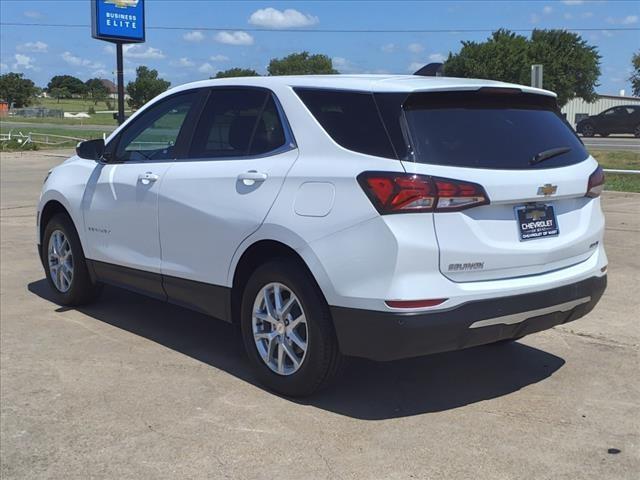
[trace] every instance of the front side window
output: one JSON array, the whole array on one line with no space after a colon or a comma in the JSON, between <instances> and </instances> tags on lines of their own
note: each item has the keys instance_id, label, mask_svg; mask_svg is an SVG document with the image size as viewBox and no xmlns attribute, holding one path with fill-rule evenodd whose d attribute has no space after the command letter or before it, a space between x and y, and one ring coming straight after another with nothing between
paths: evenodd
<instances>
[{"instance_id":1,"label":"front side window","mask_svg":"<svg viewBox=\"0 0 640 480\"><path fill-rule=\"evenodd\" d=\"M119 161L133 161L164 160L174 158L175 146L186 117L194 102L197 92L182 93L161 101L151 107L143 113L128 126L118 141L116 156Z\"/></svg>"},{"instance_id":2,"label":"front side window","mask_svg":"<svg viewBox=\"0 0 640 480\"><path fill-rule=\"evenodd\" d=\"M262 155L282 147L286 141L282 122L272 94L263 89L218 89L212 91L202 112L194 133L189 153L189 158L229 158Z\"/></svg>"}]
</instances>

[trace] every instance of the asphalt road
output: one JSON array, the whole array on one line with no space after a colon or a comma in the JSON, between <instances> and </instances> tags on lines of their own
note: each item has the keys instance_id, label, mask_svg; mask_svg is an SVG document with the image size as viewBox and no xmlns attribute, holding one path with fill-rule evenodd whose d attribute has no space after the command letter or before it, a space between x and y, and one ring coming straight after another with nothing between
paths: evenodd
<instances>
[{"instance_id":1,"label":"asphalt road","mask_svg":"<svg viewBox=\"0 0 640 480\"><path fill-rule=\"evenodd\" d=\"M640 195L606 193L603 198L607 219L606 244L610 261L609 287L598 307L583 319L506 346L491 346L384 364L361 360L352 360L338 383L331 389L305 401L294 401L268 393L255 383L232 327L201 315L110 287L97 304L79 309L62 308L52 302L34 247L35 204L46 170L62 160L36 151L2 155L0 159L1 246L0 251L0 476L4 479L84 479L88 478L373 479L637 479L640 468L640 338L638 282L640 278Z\"/></svg>"},{"instance_id":2,"label":"asphalt road","mask_svg":"<svg viewBox=\"0 0 640 480\"><path fill-rule=\"evenodd\" d=\"M623 136L615 137L617 136L603 137L596 136L591 138L581 137L583 142L589 149L608 150L624 150L640 152L640 138L635 138L631 136Z\"/></svg>"}]
</instances>

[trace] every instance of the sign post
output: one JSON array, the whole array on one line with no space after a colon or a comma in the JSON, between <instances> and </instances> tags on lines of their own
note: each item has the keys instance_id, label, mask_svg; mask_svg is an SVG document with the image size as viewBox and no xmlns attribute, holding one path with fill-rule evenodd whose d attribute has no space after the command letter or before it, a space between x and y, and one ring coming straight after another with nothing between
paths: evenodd
<instances>
[{"instance_id":1,"label":"sign post","mask_svg":"<svg viewBox=\"0 0 640 480\"><path fill-rule=\"evenodd\" d=\"M123 45L133 43L145 43L145 19L144 0L90 0L92 16L92 37L116 44L116 57L118 108L117 120L120 125L125 120L124 109Z\"/></svg>"}]
</instances>

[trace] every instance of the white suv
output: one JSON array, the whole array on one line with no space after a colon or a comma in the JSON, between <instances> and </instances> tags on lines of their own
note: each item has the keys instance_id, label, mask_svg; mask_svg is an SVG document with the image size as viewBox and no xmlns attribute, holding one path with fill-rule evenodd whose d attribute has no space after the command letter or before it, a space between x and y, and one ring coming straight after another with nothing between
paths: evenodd
<instances>
[{"instance_id":1,"label":"white suv","mask_svg":"<svg viewBox=\"0 0 640 480\"><path fill-rule=\"evenodd\" d=\"M602 244L604 221L599 198L604 173L559 113L553 92L483 80L409 76L335 76L263 77L203 81L174 88L147 104L107 139L80 143L74 156L48 173L38 208L38 244L47 277L59 304L74 305L94 300L101 284L113 284L200 311L240 326L246 350L262 383L287 395L308 395L332 379L344 355L390 360L514 339L582 317L594 307L605 289L607 261Z\"/></svg>"}]
</instances>

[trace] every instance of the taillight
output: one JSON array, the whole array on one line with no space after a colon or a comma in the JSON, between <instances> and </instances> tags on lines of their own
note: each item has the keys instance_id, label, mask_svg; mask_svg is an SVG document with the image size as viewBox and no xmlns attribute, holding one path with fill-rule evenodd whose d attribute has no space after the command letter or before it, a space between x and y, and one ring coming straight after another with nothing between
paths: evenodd
<instances>
[{"instance_id":1,"label":"taillight","mask_svg":"<svg viewBox=\"0 0 640 480\"><path fill-rule=\"evenodd\" d=\"M363 172L358 177L358 182L380 214L420 212L434 212L457 211L490 203L489 199L483 187L477 184L458 180L414 174L387 172Z\"/></svg>"},{"instance_id":2,"label":"taillight","mask_svg":"<svg viewBox=\"0 0 640 480\"><path fill-rule=\"evenodd\" d=\"M589 177L586 195L588 197L594 198L599 196L602 192L604 187L605 177L602 167L598 166L596 170Z\"/></svg>"}]
</instances>

